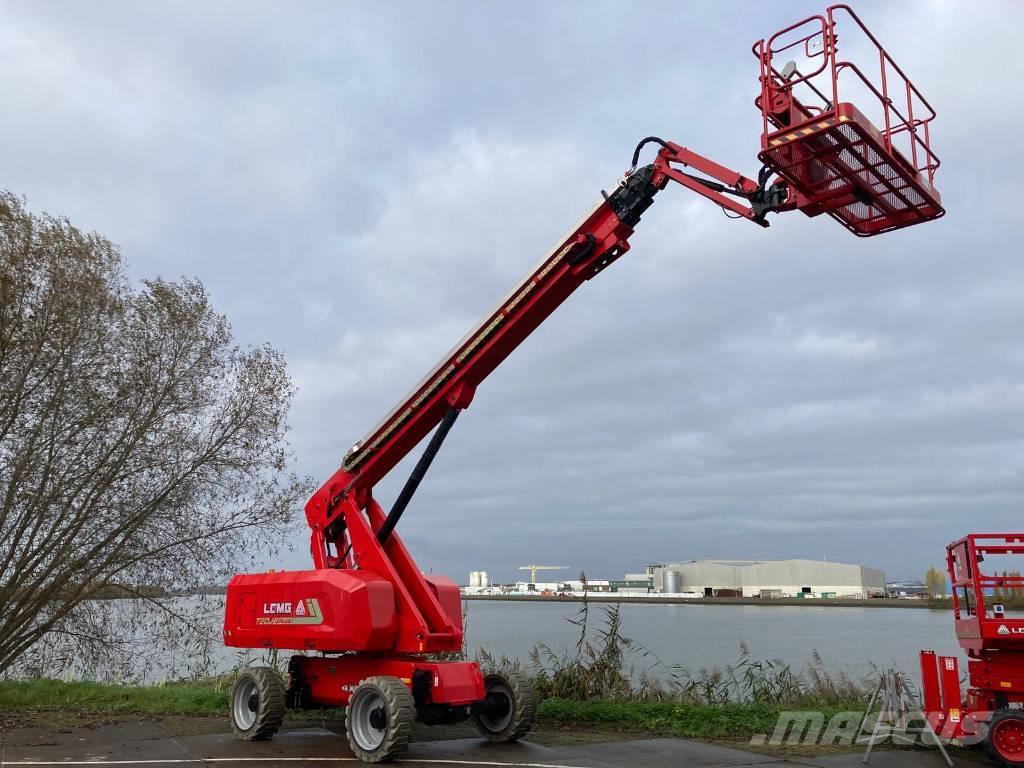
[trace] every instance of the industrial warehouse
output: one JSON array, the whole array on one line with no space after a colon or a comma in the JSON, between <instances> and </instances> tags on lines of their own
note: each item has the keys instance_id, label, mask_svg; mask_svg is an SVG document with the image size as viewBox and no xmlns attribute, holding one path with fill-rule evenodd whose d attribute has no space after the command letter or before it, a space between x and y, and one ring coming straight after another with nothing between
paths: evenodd
<instances>
[{"instance_id":1,"label":"industrial warehouse","mask_svg":"<svg viewBox=\"0 0 1024 768\"><path fill-rule=\"evenodd\" d=\"M617 591L630 592L653 592L698 597L808 598L867 598L885 595L885 574L880 570L861 565L803 559L742 561L720 560L699 560L646 566L644 574L626 574L625 585Z\"/></svg>"},{"instance_id":2,"label":"industrial warehouse","mask_svg":"<svg viewBox=\"0 0 1024 768\"><path fill-rule=\"evenodd\" d=\"M556 595L566 596L599 593L614 593L630 597L673 598L712 598L723 597L769 599L797 598L810 599L862 599L887 596L884 571L861 565L802 559L785 560L699 560L647 565L642 573L626 574L622 580L574 579L555 581L536 581L538 571L569 570L564 566L524 566L520 570L531 570L531 580L493 585L486 571L470 572L468 586L462 588L462 594L475 596Z\"/></svg>"}]
</instances>

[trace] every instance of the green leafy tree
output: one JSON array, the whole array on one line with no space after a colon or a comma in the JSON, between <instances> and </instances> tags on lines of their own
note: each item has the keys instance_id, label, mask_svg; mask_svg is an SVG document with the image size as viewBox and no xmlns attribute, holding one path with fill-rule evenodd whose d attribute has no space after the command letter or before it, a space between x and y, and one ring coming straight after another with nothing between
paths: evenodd
<instances>
[{"instance_id":1,"label":"green leafy tree","mask_svg":"<svg viewBox=\"0 0 1024 768\"><path fill-rule=\"evenodd\" d=\"M158 606L164 615L187 622L187 616L159 596L221 582L239 567L258 562L262 554L282 541L310 484L288 473L287 412L293 392L282 355L270 347L239 348L226 319L214 311L204 287L196 280L128 282L120 251L101 235L82 233L63 218L29 213L19 197L0 193L0 674L44 647L61 648L58 659L77 664L153 640L147 612L133 611L122 621L112 609L89 598L128 594Z\"/></svg>"}]
</instances>

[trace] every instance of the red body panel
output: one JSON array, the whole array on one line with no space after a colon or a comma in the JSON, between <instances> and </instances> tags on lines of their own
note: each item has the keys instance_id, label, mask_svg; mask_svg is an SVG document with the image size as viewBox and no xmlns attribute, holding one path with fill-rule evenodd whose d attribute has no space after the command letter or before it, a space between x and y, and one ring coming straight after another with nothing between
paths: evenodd
<instances>
[{"instance_id":1,"label":"red body panel","mask_svg":"<svg viewBox=\"0 0 1024 768\"><path fill-rule=\"evenodd\" d=\"M228 585L224 629L224 645L235 647L256 647L333 652L360 651L392 651L396 648L400 624L393 584L369 571L319 569L311 571L290 571L236 575ZM426 576L425 581L453 623L461 627L461 603L458 586L444 576Z\"/></svg>"},{"instance_id":2,"label":"red body panel","mask_svg":"<svg viewBox=\"0 0 1024 768\"><path fill-rule=\"evenodd\" d=\"M397 677L412 689L417 674L425 675L423 700L417 703L462 706L481 700L484 696L484 681L479 666L472 662L430 662L421 658L400 656L384 658L365 655L349 655L335 658L307 657L299 659L300 676L309 687L313 701L330 706L347 706L349 697L361 681L369 676L384 675Z\"/></svg>"},{"instance_id":3,"label":"red body panel","mask_svg":"<svg viewBox=\"0 0 1024 768\"><path fill-rule=\"evenodd\" d=\"M398 625L393 585L383 578L367 571L314 570L237 575L228 584L224 630L224 643L229 646L334 651L387 651L394 646Z\"/></svg>"},{"instance_id":4,"label":"red body panel","mask_svg":"<svg viewBox=\"0 0 1024 768\"><path fill-rule=\"evenodd\" d=\"M462 599L458 584L448 577L434 574L424 576L445 613L453 624L461 628L462 624Z\"/></svg>"},{"instance_id":5,"label":"red body panel","mask_svg":"<svg viewBox=\"0 0 1024 768\"><path fill-rule=\"evenodd\" d=\"M962 704L961 697L959 666L957 657L938 657L940 685L940 694L942 705L945 710L955 709L959 710Z\"/></svg>"},{"instance_id":6,"label":"red body panel","mask_svg":"<svg viewBox=\"0 0 1024 768\"><path fill-rule=\"evenodd\" d=\"M939 712L942 708L942 704L939 686L938 664L936 655L934 651L920 651L920 663L922 683L922 702L925 712Z\"/></svg>"}]
</instances>

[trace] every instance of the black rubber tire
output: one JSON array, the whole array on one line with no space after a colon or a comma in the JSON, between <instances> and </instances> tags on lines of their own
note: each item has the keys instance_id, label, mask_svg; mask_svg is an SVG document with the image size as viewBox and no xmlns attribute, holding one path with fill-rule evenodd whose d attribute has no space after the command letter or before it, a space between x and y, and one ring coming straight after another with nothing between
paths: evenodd
<instances>
[{"instance_id":1,"label":"black rubber tire","mask_svg":"<svg viewBox=\"0 0 1024 768\"><path fill-rule=\"evenodd\" d=\"M482 714L474 714L473 719L479 732L488 740L495 743L506 743L513 742L523 737L532 727L536 709L536 698L532 685L526 675L518 669L509 667L496 670L485 675L485 697L497 693L510 699L508 716L496 719Z\"/></svg>"},{"instance_id":2,"label":"black rubber tire","mask_svg":"<svg viewBox=\"0 0 1024 768\"><path fill-rule=\"evenodd\" d=\"M1005 768L1021 768L1024 764L1024 711L1003 709L994 713L988 724L988 733L985 739L986 750L994 763ZM1005 733L1006 723L1009 719L1017 722L1013 726L1013 734ZM998 739L1000 743L994 743ZM1000 727L1001 722L1005 724Z\"/></svg>"},{"instance_id":3,"label":"black rubber tire","mask_svg":"<svg viewBox=\"0 0 1024 768\"><path fill-rule=\"evenodd\" d=\"M280 674L274 669L267 667L255 667L245 669L240 673L233 684L229 704L229 716L234 733L239 739L249 741L270 739L275 734L282 724L285 712L285 687ZM236 710L236 700L243 697L247 700L238 702L239 707L247 707L252 717L251 722L247 722L248 714L241 718Z\"/></svg>"},{"instance_id":4,"label":"black rubber tire","mask_svg":"<svg viewBox=\"0 0 1024 768\"><path fill-rule=\"evenodd\" d=\"M363 680L352 694L346 709L346 734L351 749L355 756L365 762L373 763L391 760L406 750L410 740L416 715L415 702L409 688L396 677L388 676L372 676ZM383 708L383 729L370 725L368 721L360 725L357 719L368 714L366 709L376 696ZM367 727L372 727L376 733L383 731L381 740L377 745L360 743L359 734L366 732Z\"/></svg>"}]
</instances>

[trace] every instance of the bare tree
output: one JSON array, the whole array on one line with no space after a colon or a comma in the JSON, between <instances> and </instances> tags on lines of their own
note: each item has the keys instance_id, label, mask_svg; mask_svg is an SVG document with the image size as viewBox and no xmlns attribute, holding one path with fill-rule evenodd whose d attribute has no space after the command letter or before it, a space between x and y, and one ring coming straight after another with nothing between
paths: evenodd
<instances>
[{"instance_id":1,"label":"bare tree","mask_svg":"<svg viewBox=\"0 0 1024 768\"><path fill-rule=\"evenodd\" d=\"M119 250L100 235L82 233L63 218L29 214L20 198L0 192L0 673L43 638L62 633L77 640L117 641L120 633L137 631L111 621L97 621L87 601L113 592L148 598L219 581L281 543L309 484L288 473L287 412L293 392L282 355L268 346L243 349L235 345L227 319L215 312L200 282L149 280L135 287L127 279Z\"/></svg>"}]
</instances>

